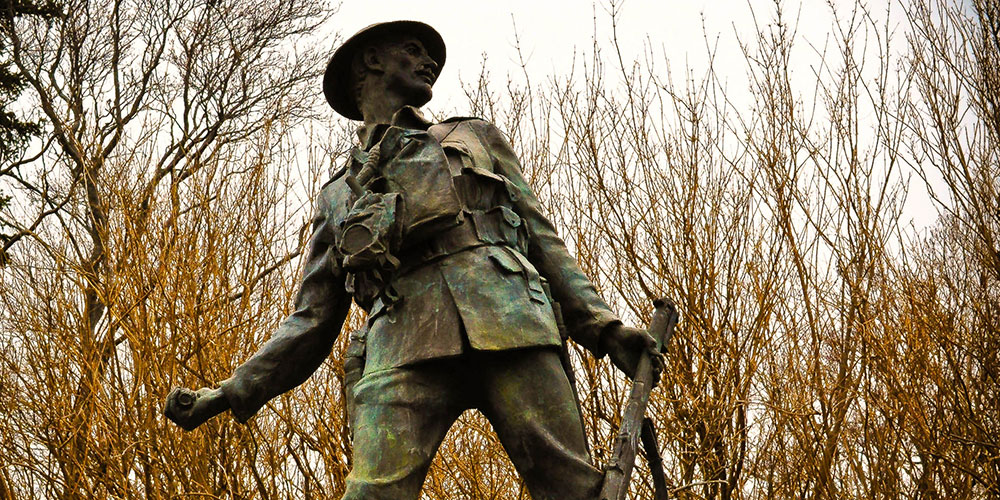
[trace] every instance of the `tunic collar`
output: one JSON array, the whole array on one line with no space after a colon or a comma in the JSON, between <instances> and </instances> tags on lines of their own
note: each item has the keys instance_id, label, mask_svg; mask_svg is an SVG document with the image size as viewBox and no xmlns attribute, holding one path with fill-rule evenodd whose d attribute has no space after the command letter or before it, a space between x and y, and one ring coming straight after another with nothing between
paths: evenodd
<instances>
[{"instance_id":1,"label":"tunic collar","mask_svg":"<svg viewBox=\"0 0 1000 500\"><path fill-rule=\"evenodd\" d=\"M383 123L375 124L371 134L368 134L368 125L363 125L357 129L357 134L360 142L362 142L364 151L370 150L372 146L380 140L390 126L412 129L426 130L433 124L425 118L419 108L407 105L401 108L393 114L390 124Z\"/></svg>"}]
</instances>

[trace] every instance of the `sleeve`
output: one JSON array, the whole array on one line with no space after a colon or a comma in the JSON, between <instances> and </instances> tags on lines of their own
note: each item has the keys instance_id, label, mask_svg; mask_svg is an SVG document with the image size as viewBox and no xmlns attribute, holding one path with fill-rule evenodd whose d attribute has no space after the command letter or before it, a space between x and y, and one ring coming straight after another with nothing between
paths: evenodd
<instances>
[{"instance_id":1,"label":"sleeve","mask_svg":"<svg viewBox=\"0 0 1000 500\"><path fill-rule=\"evenodd\" d=\"M351 302L351 296L345 291L343 275L334 248L333 221L319 208L312 224L313 231L308 247L307 260L295 302L295 311L283 321L273 335L252 357L237 368L231 377L219 384L230 405L232 413L238 421L245 422L271 399L300 385L315 371L329 354L341 328Z\"/></svg>"},{"instance_id":2,"label":"sleeve","mask_svg":"<svg viewBox=\"0 0 1000 500\"><path fill-rule=\"evenodd\" d=\"M483 121L477 126L481 138L497 159L496 165L499 173L505 176L511 184L514 209L523 220L528 234L528 259L548 281L554 298L560 305L566 326L571 338L591 351L598 357L603 357L605 353L599 348L601 334L609 325L621 323L619 317L612 311L570 254L552 224L541 212L539 201L530 188L522 173L518 159L509 144L492 124Z\"/></svg>"}]
</instances>

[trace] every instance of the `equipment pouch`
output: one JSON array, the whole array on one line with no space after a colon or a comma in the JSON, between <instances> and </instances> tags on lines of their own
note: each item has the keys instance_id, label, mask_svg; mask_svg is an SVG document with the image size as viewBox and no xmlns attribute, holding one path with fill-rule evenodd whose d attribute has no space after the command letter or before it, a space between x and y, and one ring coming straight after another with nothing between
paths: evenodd
<instances>
[{"instance_id":1,"label":"equipment pouch","mask_svg":"<svg viewBox=\"0 0 1000 500\"><path fill-rule=\"evenodd\" d=\"M342 223L342 228L337 242L339 250L344 257L344 268L349 272L372 271L391 271L398 267L398 261L393 254L398 247L400 229L397 220L397 209L400 199L398 194L368 193L357 201Z\"/></svg>"}]
</instances>

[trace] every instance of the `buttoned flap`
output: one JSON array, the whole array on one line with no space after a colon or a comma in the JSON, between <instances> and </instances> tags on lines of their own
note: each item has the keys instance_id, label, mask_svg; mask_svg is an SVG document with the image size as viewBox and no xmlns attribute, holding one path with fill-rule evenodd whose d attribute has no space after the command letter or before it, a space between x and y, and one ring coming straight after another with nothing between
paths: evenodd
<instances>
[{"instance_id":1,"label":"buttoned flap","mask_svg":"<svg viewBox=\"0 0 1000 500\"><path fill-rule=\"evenodd\" d=\"M476 176L494 181L503 185L506 193L511 201L517 201L520 195L518 190L508 178L497 173L495 165L496 160L492 155L488 146L482 142L474 130L467 126L459 126L449 133L440 143L445 150L453 150L459 153L463 166L463 174Z\"/></svg>"},{"instance_id":2,"label":"buttoned flap","mask_svg":"<svg viewBox=\"0 0 1000 500\"><path fill-rule=\"evenodd\" d=\"M448 150L450 149L469 156L471 157L471 153L468 147L465 143L458 141L446 139L446 140L440 142L443 149Z\"/></svg>"},{"instance_id":3,"label":"buttoned flap","mask_svg":"<svg viewBox=\"0 0 1000 500\"><path fill-rule=\"evenodd\" d=\"M542 303L546 302L544 291L541 282L541 277L532 264L522 255L514 251L501 248L492 248L489 257L499 268L507 274L520 274L526 283L529 294L532 300Z\"/></svg>"},{"instance_id":4,"label":"buttoned flap","mask_svg":"<svg viewBox=\"0 0 1000 500\"><path fill-rule=\"evenodd\" d=\"M512 228L516 228L521 226L522 220L513 210L505 206L501 206L497 208L501 211L502 217L505 223Z\"/></svg>"},{"instance_id":5,"label":"buttoned flap","mask_svg":"<svg viewBox=\"0 0 1000 500\"><path fill-rule=\"evenodd\" d=\"M490 252L489 258L496 264L498 268L508 274L522 274L524 269L520 263L506 252L500 249Z\"/></svg>"},{"instance_id":6,"label":"buttoned flap","mask_svg":"<svg viewBox=\"0 0 1000 500\"><path fill-rule=\"evenodd\" d=\"M405 157L415 155L433 156L440 155L442 146L426 131L396 127L390 127L378 144L380 152L380 165L400 156Z\"/></svg>"},{"instance_id":7,"label":"buttoned flap","mask_svg":"<svg viewBox=\"0 0 1000 500\"><path fill-rule=\"evenodd\" d=\"M492 165L493 161L487 149L483 146L474 132L468 126L458 126L444 138L439 142L443 148L453 148L469 156L473 161L475 165L484 168Z\"/></svg>"},{"instance_id":8,"label":"buttoned flap","mask_svg":"<svg viewBox=\"0 0 1000 500\"><path fill-rule=\"evenodd\" d=\"M412 129L401 129L398 140L398 146L400 151L404 151L409 147L420 147L424 142L428 142L429 136L425 131Z\"/></svg>"},{"instance_id":9,"label":"buttoned flap","mask_svg":"<svg viewBox=\"0 0 1000 500\"><path fill-rule=\"evenodd\" d=\"M463 170L474 167L474 162L468 149L463 144L451 142L453 143L441 144L447 158L458 158L460 165L460 169L456 166L452 166L452 175L457 176L461 174ZM452 165L450 161L449 163L450 167Z\"/></svg>"},{"instance_id":10,"label":"buttoned flap","mask_svg":"<svg viewBox=\"0 0 1000 500\"><path fill-rule=\"evenodd\" d=\"M464 174L476 176L502 185L510 200L513 201L517 201L519 195L517 189L507 177L490 170L476 166L477 167L463 168L463 172Z\"/></svg>"},{"instance_id":11,"label":"buttoned flap","mask_svg":"<svg viewBox=\"0 0 1000 500\"><path fill-rule=\"evenodd\" d=\"M502 205L485 212L473 212L472 217L479 240L492 244L506 244L513 248L518 249L523 238L519 237L518 229L522 224L521 218L511 209Z\"/></svg>"},{"instance_id":12,"label":"buttoned flap","mask_svg":"<svg viewBox=\"0 0 1000 500\"><path fill-rule=\"evenodd\" d=\"M464 168L464 173L473 175L488 179L500 183L506 183L508 179L492 171L483 168L475 167Z\"/></svg>"}]
</instances>

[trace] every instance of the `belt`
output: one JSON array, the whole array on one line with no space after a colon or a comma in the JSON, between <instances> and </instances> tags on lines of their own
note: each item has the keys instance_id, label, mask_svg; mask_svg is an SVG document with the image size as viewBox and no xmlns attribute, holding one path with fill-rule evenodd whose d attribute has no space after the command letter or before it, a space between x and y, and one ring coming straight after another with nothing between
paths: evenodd
<instances>
[{"instance_id":1,"label":"belt","mask_svg":"<svg viewBox=\"0 0 1000 500\"><path fill-rule=\"evenodd\" d=\"M424 265L450 255L481 246L496 245L507 246L522 253L527 249L522 247L526 243L521 235L522 219L512 210L501 205L488 211L465 211L460 223L400 253L408 256L403 259L403 264L396 276L403 275Z\"/></svg>"}]
</instances>

